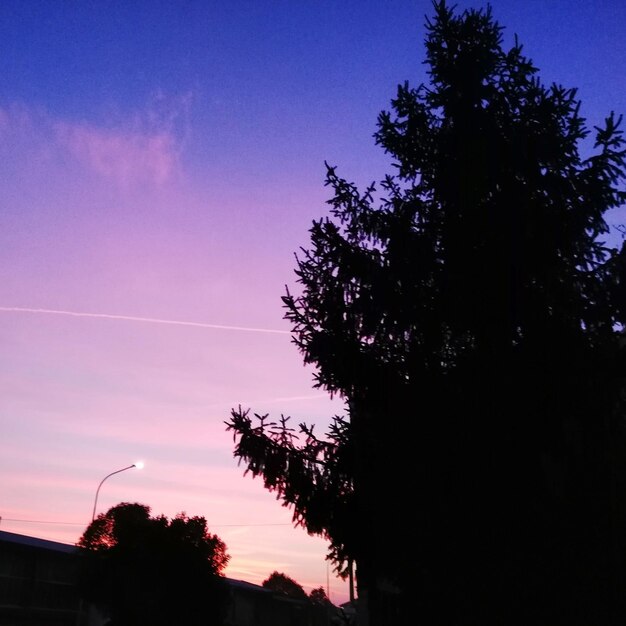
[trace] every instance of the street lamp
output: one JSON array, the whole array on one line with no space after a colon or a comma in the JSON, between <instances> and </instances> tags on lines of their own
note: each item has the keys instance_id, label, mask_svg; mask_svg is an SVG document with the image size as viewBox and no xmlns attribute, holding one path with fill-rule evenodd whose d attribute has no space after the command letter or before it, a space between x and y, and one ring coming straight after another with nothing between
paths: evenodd
<instances>
[{"instance_id":1,"label":"street lamp","mask_svg":"<svg viewBox=\"0 0 626 626\"><path fill-rule=\"evenodd\" d=\"M105 476L101 481L97 489L95 497L93 510L92 517L92 522L94 521L95 517L98 497L100 489L103 483L110 477L114 475L133 468L141 469L144 467L144 463L140 461L123 468L115 471Z\"/></svg>"}]
</instances>

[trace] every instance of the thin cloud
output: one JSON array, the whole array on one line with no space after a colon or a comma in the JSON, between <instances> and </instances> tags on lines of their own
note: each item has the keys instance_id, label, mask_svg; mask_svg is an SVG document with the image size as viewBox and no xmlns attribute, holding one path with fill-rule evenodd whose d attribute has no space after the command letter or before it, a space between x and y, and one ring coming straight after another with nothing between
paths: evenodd
<instances>
[{"instance_id":1,"label":"thin cloud","mask_svg":"<svg viewBox=\"0 0 626 626\"><path fill-rule=\"evenodd\" d=\"M98 313L81 312L49 309L17 307L0 307L0 312L10 312L61 315L75 317L106 319L157 324L174 325L209 329L250 332L289 335L289 331L273 329L225 325L197 322L174 320L133 316Z\"/></svg>"},{"instance_id":2,"label":"thin cloud","mask_svg":"<svg viewBox=\"0 0 626 626\"><path fill-rule=\"evenodd\" d=\"M120 131L104 129L84 124L73 124L59 121L55 126L58 141L77 159L101 176L122 185L140 182L163 184L170 179L176 168L178 159L174 137L166 131L152 133L137 131Z\"/></svg>"},{"instance_id":3,"label":"thin cloud","mask_svg":"<svg viewBox=\"0 0 626 626\"><path fill-rule=\"evenodd\" d=\"M134 113L111 119L111 115L100 123L59 118L44 109L18 102L14 102L0 108L0 135L11 148L12 153L37 162L49 163L64 162L69 154L80 165L106 180L125 188L138 184L163 185L181 175L180 155L189 134L189 114L192 98L191 92L175 98L158 92L151 96L145 106Z\"/></svg>"}]
</instances>

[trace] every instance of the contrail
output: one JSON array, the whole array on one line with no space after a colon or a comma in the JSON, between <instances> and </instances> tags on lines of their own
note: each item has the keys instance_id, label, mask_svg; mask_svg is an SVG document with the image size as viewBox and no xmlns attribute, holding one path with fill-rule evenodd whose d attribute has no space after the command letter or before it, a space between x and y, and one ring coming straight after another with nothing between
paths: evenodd
<instances>
[{"instance_id":1,"label":"contrail","mask_svg":"<svg viewBox=\"0 0 626 626\"><path fill-rule=\"evenodd\" d=\"M303 401L321 399L328 399L329 395L319 394L313 395L287 396L249 400L223 401L212 403L206 406L206 408L227 407L233 407L238 406L246 407L280 403L283 402L288 402Z\"/></svg>"},{"instance_id":2,"label":"contrail","mask_svg":"<svg viewBox=\"0 0 626 626\"><path fill-rule=\"evenodd\" d=\"M251 332L277 334L292 334L288 331L273 329L212 324L207 323L142 317L97 313L77 312L73 311L33 308L11 307L0 307L0 312L15 312L48 314L63 315L68 316L118 320L170 325L193 327L212 329Z\"/></svg>"}]
</instances>

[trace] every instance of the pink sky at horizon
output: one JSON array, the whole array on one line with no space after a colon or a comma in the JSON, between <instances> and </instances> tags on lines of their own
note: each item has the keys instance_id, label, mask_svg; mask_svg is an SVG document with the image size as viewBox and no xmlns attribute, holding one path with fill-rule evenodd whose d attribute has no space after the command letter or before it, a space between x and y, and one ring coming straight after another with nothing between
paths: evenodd
<instances>
[{"instance_id":1,"label":"pink sky at horizon","mask_svg":"<svg viewBox=\"0 0 626 626\"><path fill-rule=\"evenodd\" d=\"M296 291L294 252L307 245L312 221L327 215L324 161L337 166L338 173L362 186L387 174L390 163L373 141L377 114L388 107L399 83L425 81L423 23L433 6L427 0L283 2L126 2L43 3L32 0L6 0L0 3L0 378L0 529L74 544L90 520L96 489L104 475L142 459L146 465L109 478L99 492L99 513L122 501L147 504L154 514L202 515L233 557L225 574L259 584L276 569L292 577L308 591L330 582L330 598L337 603L348 600L348 584L329 573L325 542L291 525L291 512L239 467L224 423L238 404L260 413L292 415L293 425L306 421L323 433L333 415L344 413L342 403L313 388L313 375L292 344L281 301L286 285ZM578 88L590 127L611 111L626 112L626 86L622 64L626 51L626 3L610 0L600 4L553 0L494 0L490 3L509 40L517 33L544 80ZM463 0L459 6L485 6ZM623 210L613 220L624 223Z\"/></svg>"},{"instance_id":2,"label":"pink sky at horizon","mask_svg":"<svg viewBox=\"0 0 626 626\"><path fill-rule=\"evenodd\" d=\"M134 364L114 374L100 368L104 353L115 360L120 344L108 351L97 339L98 364L87 334L69 353L63 351L60 360L69 365L53 372L32 369L30 373L44 402L33 399L32 385L19 385L26 373L18 368L13 378L3 374L1 391L11 390L12 401L4 404L9 411L30 411L29 424L15 424L0 444L0 468L13 467L10 484L1 488L3 508L0 529L74 544L90 520L97 485L105 475L142 458L145 468L128 470L105 480L98 498L98 513L122 501L139 502L152 506L152 513L173 516L180 511L206 517L210 529L225 541L232 558L225 575L260 584L272 571L279 570L296 579L307 591L330 583L331 597L338 602L346 600L346 583L335 578L324 559L327 543L292 528L291 515L257 480L244 479L232 455L232 438L223 423L237 402L229 399L217 400L217 385L212 389L198 380L181 380L170 376L173 358L163 372L143 362L148 374L157 378L154 388L133 378ZM49 318L55 318L55 336L66 338L70 332L64 325L75 323L107 323L111 328L97 330L98 335L117 334L116 325L141 325L132 335L142 334L150 342L168 345L168 340L150 338L155 329L163 334L159 324L97 318L84 320L57 314L2 311L4 329L7 325L6 316L14 316L14 326L34 326L28 334L34 337ZM302 406L310 414L329 402L322 393L311 393L310 385L306 394L281 397L263 396L262 389L241 404L265 407L270 412L278 405ZM272 340L288 344L288 335L260 336L264 351ZM45 405L58 403L65 416L61 425L54 418L54 411ZM242 332L191 327L192 332L237 334ZM103 404L96 406L91 400L100 387L104 388ZM215 344L212 338L192 337L191 344ZM166 326L166 331L174 333L191 329ZM197 346L186 344L182 348L198 355ZM171 406L176 406L177 416L171 421ZM159 395L159 401L147 401L142 398Z\"/></svg>"}]
</instances>

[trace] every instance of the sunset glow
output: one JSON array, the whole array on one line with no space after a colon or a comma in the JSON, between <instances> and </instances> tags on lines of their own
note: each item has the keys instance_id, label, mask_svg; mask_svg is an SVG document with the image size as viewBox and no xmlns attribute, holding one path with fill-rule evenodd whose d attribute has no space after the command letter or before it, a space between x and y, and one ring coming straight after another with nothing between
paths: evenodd
<instances>
[{"instance_id":1,"label":"sunset glow","mask_svg":"<svg viewBox=\"0 0 626 626\"><path fill-rule=\"evenodd\" d=\"M303 364L283 315L285 287L297 292L294 255L307 245L311 222L327 214L324 161L337 166L340 174L360 185L381 179L391 165L372 139L379 111L388 107L399 83L427 81L423 65L423 21L432 4L424 0L321 2L56 3L4 0L0 5L0 361L0 529L73 544L91 520L96 490L104 475L133 463L137 469L105 481L97 499L99 513L123 501L150 505L152 514L205 516L209 529L226 543L231 559L225 575L259 584L275 570L287 574L309 591L329 583L332 602L348 600L348 583L335 577L326 560L327 542L293 526L292 513L237 465L225 423L238 405L270 416L291 415L294 427L305 421L323 433L334 415L345 414L343 402L314 387L314 371ZM607 106L626 113L626 3L618 0L598 3L492 0L493 14L506 28L507 41L517 33L544 80L577 87L590 128L608 114ZM613 227L625 222L622 214L610 216ZM482 5L463 1L458 7Z\"/></svg>"}]
</instances>

